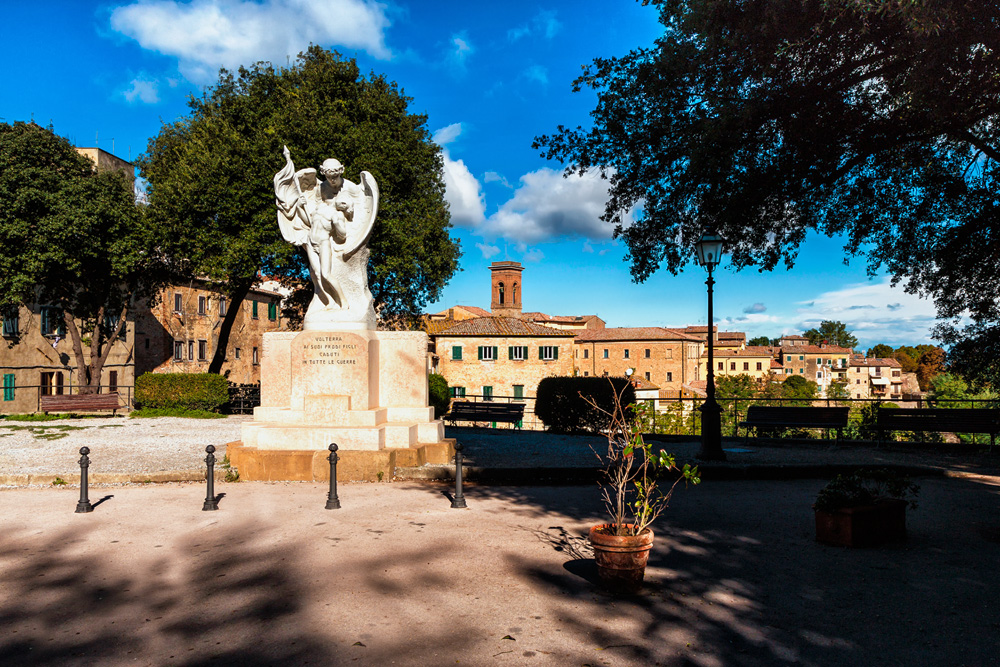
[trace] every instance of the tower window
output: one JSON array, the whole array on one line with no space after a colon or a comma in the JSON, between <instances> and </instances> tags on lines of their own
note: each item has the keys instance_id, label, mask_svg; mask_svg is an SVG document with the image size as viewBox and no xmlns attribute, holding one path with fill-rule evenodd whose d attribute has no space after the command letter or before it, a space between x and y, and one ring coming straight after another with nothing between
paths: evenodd
<instances>
[{"instance_id":1,"label":"tower window","mask_svg":"<svg viewBox=\"0 0 1000 667\"><path fill-rule=\"evenodd\" d=\"M505 302L505 286L501 281L498 285L498 303L502 306Z\"/></svg>"}]
</instances>

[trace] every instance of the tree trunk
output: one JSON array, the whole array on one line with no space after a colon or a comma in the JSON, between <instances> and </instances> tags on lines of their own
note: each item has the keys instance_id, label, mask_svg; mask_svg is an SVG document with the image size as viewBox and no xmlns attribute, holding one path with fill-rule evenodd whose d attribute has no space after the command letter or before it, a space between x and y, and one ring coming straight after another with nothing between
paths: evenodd
<instances>
[{"instance_id":1,"label":"tree trunk","mask_svg":"<svg viewBox=\"0 0 1000 667\"><path fill-rule=\"evenodd\" d=\"M253 281L241 281L234 286L232 292L228 295L230 300L226 315L220 327L212 360L208 369L209 373L220 374L223 362L225 361L229 338L237 315L245 298L253 285Z\"/></svg>"},{"instance_id":2,"label":"tree trunk","mask_svg":"<svg viewBox=\"0 0 1000 667\"><path fill-rule=\"evenodd\" d=\"M67 331L72 342L74 355L78 372L78 393L83 394L94 393L90 388L89 373L89 369L83 354L81 335L74 318L70 312L63 310L63 316Z\"/></svg>"},{"instance_id":3,"label":"tree trunk","mask_svg":"<svg viewBox=\"0 0 1000 667\"><path fill-rule=\"evenodd\" d=\"M100 310L95 330L95 334L91 348L90 376L91 384L95 389L90 393L99 393L103 369L112 349L113 345L118 339L125 325L127 314L129 310L128 302L126 302L121 309L114 331L109 334L105 341L103 337L104 308Z\"/></svg>"}]
</instances>

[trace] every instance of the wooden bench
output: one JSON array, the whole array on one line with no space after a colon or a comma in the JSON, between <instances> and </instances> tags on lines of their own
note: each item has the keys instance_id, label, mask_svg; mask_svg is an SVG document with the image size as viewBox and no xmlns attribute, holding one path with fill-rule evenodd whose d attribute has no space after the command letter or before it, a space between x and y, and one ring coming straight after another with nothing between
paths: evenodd
<instances>
[{"instance_id":1,"label":"wooden bench","mask_svg":"<svg viewBox=\"0 0 1000 667\"><path fill-rule=\"evenodd\" d=\"M992 448L995 444L996 436L1000 429L1000 409L983 409L961 408L949 409L933 408L923 409L879 408L877 415L877 426L880 446L883 442L885 432L898 430L918 432L931 431L957 433L986 433L990 435Z\"/></svg>"},{"instance_id":2,"label":"wooden bench","mask_svg":"<svg viewBox=\"0 0 1000 667\"><path fill-rule=\"evenodd\" d=\"M115 392L105 394L41 395L39 407L42 412L47 413L53 412L60 413L90 412L110 410L114 413L122 407L119 403L119 394Z\"/></svg>"},{"instance_id":3,"label":"wooden bench","mask_svg":"<svg viewBox=\"0 0 1000 667\"><path fill-rule=\"evenodd\" d=\"M487 401L480 402L462 401L453 401L450 412L444 417L453 424L457 421L480 422L501 422L513 424L519 428L524 414L524 403L503 403Z\"/></svg>"},{"instance_id":4,"label":"wooden bench","mask_svg":"<svg viewBox=\"0 0 1000 667\"><path fill-rule=\"evenodd\" d=\"M746 419L737 425L747 429L745 439L749 437L749 429L753 427L758 429L786 427L836 429L838 443L842 436L842 430L848 423L849 407L782 407L760 406L749 406Z\"/></svg>"}]
</instances>

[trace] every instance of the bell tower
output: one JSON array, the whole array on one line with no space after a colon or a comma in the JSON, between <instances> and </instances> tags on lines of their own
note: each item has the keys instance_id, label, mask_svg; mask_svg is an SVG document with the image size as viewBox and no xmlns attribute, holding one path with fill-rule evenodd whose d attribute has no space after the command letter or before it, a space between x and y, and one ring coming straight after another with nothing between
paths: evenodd
<instances>
[{"instance_id":1,"label":"bell tower","mask_svg":"<svg viewBox=\"0 0 1000 667\"><path fill-rule=\"evenodd\" d=\"M494 316L500 316L520 318L522 314L522 293L521 274L523 267L519 262L507 261L493 262L490 267L491 273L491 311Z\"/></svg>"}]
</instances>

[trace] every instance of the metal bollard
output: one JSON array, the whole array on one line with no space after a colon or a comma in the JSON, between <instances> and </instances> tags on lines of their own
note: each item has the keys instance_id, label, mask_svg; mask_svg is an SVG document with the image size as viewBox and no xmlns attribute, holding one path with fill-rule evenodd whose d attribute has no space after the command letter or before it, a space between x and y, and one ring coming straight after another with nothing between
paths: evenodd
<instances>
[{"instance_id":1,"label":"metal bollard","mask_svg":"<svg viewBox=\"0 0 1000 667\"><path fill-rule=\"evenodd\" d=\"M339 459L337 452L339 448L335 442L329 445L330 480L328 497L325 509L329 510L334 509L340 509L341 505L337 493L337 462Z\"/></svg>"},{"instance_id":2,"label":"metal bollard","mask_svg":"<svg viewBox=\"0 0 1000 667\"><path fill-rule=\"evenodd\" d=\"M453 508L467 508L466 502L463 493L462 473L463 461L462 451L464 447L460 442L456 442L455 447L456 452L455 459L455 469L456 489L451 506Z\"/></svg>"},{"instance_id":3,"label":"metal bollard","mask_svg":"<svg viewBox=\"0 0 1000 667\"><path fill-rule=\"evenodd\" d=\"M206 511L219 510L218 503L215 497L214 490L214 465L216 459L214 455L216 448L212 445L208 445L206 448L207 455L205 459L207 466L207 494L202 510Z\"/></svg>"},{"instance_id":4,"label":"metal bollard","mask_svg":"<svg viewBox=\"0 0 1000 667\"><path fill-rule=\"evenodd\" d=\"M93 506L89 500L88 495L88 470L90 461L88 456L90 452L89 447L82 447L80 450L81 457L79 463L81 470L81 478L80 482L81 486L80 498L75 511L77 513L88 513L93 511Z\"/></svg>"}]
</instances>

